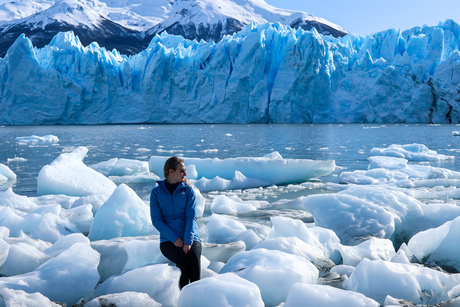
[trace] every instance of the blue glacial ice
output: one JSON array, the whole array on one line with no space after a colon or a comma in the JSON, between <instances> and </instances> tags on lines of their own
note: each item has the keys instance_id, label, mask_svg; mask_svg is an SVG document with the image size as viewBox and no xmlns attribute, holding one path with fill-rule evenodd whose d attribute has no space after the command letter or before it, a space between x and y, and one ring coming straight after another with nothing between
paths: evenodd
<instances>
[{"instance_id":1,"label":"blue glacial ice","mask_svg":"<svg viewBox=\"0 0 460 307\"><path fill-rule=\"evenodd\" d=\"M147 49L136 55L127 57L114 50L108 51L94 43L84 47L72 32L60 33L46 46L40 49L34 48L28 38L20 36L0 61L0 124L77 124L118 123L255 123L408 122L456 123L460 121L460 95L457 91L460 79L459 25L450 19L435 26L416 27L405 31L392 29L362 37L351 34L341 38L320 35L317 31L294 30L280 24L251 25L233 36L226 36L218 43L197 42L166 34L154 37Z\"/></svg>"}]
</instances>

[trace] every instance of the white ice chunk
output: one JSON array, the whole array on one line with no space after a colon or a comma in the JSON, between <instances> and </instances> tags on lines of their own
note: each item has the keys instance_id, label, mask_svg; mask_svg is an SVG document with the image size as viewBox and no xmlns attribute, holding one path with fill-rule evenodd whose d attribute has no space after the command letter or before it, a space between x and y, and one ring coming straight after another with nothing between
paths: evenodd
<instances>
[{"instance_id":1,"label":"white ice chunk","mask_svg":"<svg viewBox=\"0 0 460 307\"><path fill-rule=\"evenodd\" d=\"M8 257L9 254L10 244L9 244L2 239L0 237L0 269L1 267Z\"/></svg>"},{"instance_id":2,"label":"white ice chunk","mask_svg":"<svg viewBox=\"0 0 460 307\"><path fill-rule=\"evenodd\" d=\"M218 243L223 244L243 240L245 243L248 250L261 241L259 237L255 233L253 230L248 230L241 222L222 215L214 214L209 218L207 225L206 223L205 241L211 243Z\"/></svg>"},{"instance_id":3,"label":"white ice chunk","mask_svg":"<svg viewBox=\"0 0 460 307\"><path fill-rule=\"evenodd\" d=\"M356 267L344 265L337 265L330 269L331 274L332 273L336 273L340 276L341 276L345 275L348 279L350 277L353 272L355 268Z\"/></svg>"},{"instance_id":4,"label":"white ice chunk","mask_svg":"<svg viewBox=\"0 0 460 307\"><path fill-rule=\"evenodd\" d=\"M303 159L283 159L278 153L274 153L263 157L244 157L224 159L216 159L184 158L185 165L194 165L198 174L198 179L203 177L208 178L213 178L217 177L228 180L234 179L235 175L235 171L238 171L246 177L258 180L264 182L268 185L300 182L326 175L332 172L335 168L335 161L318 161ZM149 161L149 165L150 171L156 174L162 174L162 170L164 163L168 157L158 156L152 156Z\"/></svg>"},{"instance_id":5,"label":"white ice chunk","mask_svg":"<svg viewBox=\"0 0 460 307\"><path fill-rule=\"evenodd\" d=\"M417 304L424 304L433 305L449 299L448 292L460 282L460 275L456 274L452 275L424 267L408 264L393 263L380 260L372 260L364 259L356 268L351 275L342 285L348 290L359 292L383 304L387 295L401 299L409 300Z\"/></svg>"},{"instance_id":6,"label":"white ice chunk","mask_svg":"<svg viewBox=\"0 0 460 307\"><path fill-rule=\"evenodd\" d=\"M35 203L39 206L43 206L53 204L59 204L62 208L67 209L71 208L71 207L75 201L79 199L78 197L69 196L60 194L62 195L44 195L36 197L30 197L29 199Z\"/></svg>"},{"instance_id":7,"label":"white ice chunk","mask_svg":"<svg viewBox=\"0 0 460 307\"><path fill-rule=\"evenodd\" d=\"M85 307L89 307L124 306L131 306L154 307L161 307L162 305L151 298L147 293L131 292L125 292L121 293L118 293L99 296L84 304Z\"/></svg>"},{"instance_id":8,"label":"white ice chunk","mask_svg":"<svg viewBox=\"0 0 460 307\"><path fill-rule=\"evenodd\" d=\"M105 164L101 165L97 164L91 167L97 170L98 169L102 169L109 178L111 180L117 184L124 183L145 183L154 182L161 179L156 175L149 172L149 167L147 161L143 161L128 159L117 159L115 163L111 165L107 163L113 160L110 160ZM106 169L102 168L105 167Z\"/></svg>"},{"instance_id":9,"label":"white ice chunk","mask_svg":"<svg viewBox=\"0 0 460 307\"><path fill-rule=\"evenodd\" d=\"M108 178L112 181L117 184L125 183L126 184L140 184L151 183L156 181L160 179L160 177L156 176L156 175L149 172L145 172L141 173L137 173L132 175L116 176L109 176Z\"/></svg>"},{"instance_id":10,"label":"white ice chunk","mask_svg":"<svg viewBox=\"0 0 460 307\"><path fill-rule=\"evenodd\" d=\"M23 234L19 237L7 237L3 238L4 241L11 245L20 243L24 243L33 246L39 250L45 252L48 248L52 246L53 244L49 242L37 239L33 239L28 236L24 234Z\"/></svg>"},{"instance_id":11,"label":"white ice chunk","mask_svg":"<svg viewBox=\"0 0 460 307\"><path fill-rule=\"evenodd\" d=\"M108 176L110 172L114 167L118 161L118 158L112 158L112 159L88 166L95 170L103 174L103 175Z\"/></svg>"},{"instance_id":12,"label":"white ice chunk","mask_svg":"<svg viewBox=\"0 0 460 307\"><path fill-rule=\"evenodd\" d=\"M378 156L372 156L374 157L369 157L368 160L370 163L370 168L382 168L392 170L398 170L406 168L408 164L408 160L406 159L394 157Z\"/></svg>"},{"instance_id":13,"label":"white ice chunk","mask_svg":"<svg viewBox=\"0 0 460 307\"><path fill-rule=\"evenodd\" d=\"M103 282L111 276L121 274L122 270L125 265L127 261L127 253L124 247L124 243L127 238L115 238L117 239L105 240L100 240L91 242L91 247L100 253L100 262L98 267L98 271L100 275L100 281Z\"/></svg>"},{"instance_id":14,"label":"white ice chunk","mask_svg":"<svg viewBox=\"0 0 460 307\"><path fill-rule=\"evenodd\" d=\"M0 238L4 238L9 236L10 232L10 231L7 227L3 226L0 226Z\"/></svg>"},{"instance_id":15,"label":"white ice chunk","mask_svg":"<svg viewBox=\"0 0 460 307\"><path fill-rule=\"evenodd\" d=\"M190 284L183 288L180 294L178 305L180 307L193 307L197 306L204 307L213 307L217 306L238 307L243 306L260 307L264 306L259 288L255 284L232 273L226 273L203 279Z\"/></svg>"},{"instance_id":16,"label":"white ice chunk","mask_svg":"<svg viewBox=\"0 0 460 307\"><path fill-rule=\"evenodd\" d=\"M125 243L124 247L127 253L127 260L125 265L122 270L122 273L132 269L138 268L148 264L168 263L170 261L165 257L164 257L160 250L160 240L133 240Z\"/></svg>"},{"instance_id":17,"label":"white ice chunk","mask_svg":"<svg viewBox=\"0 0 460 307\"><path fill-rule=\"evenodd\" d=\"M235 196L228 197L224 195L219 195L213 199L211 206L211 210L213 213L224 214L235 214L239 212L244 212L256 210L260 207L260 203L257 201L243 201Z\"/></svg>"},{"instance_id":18,"label":"white ice chunk","mask_svg":"<svg viewBox=\"0 0 460 307\"><path fill-rule=\"evenodd\" d=\"M309 307L322 307L329 306L352 307L372 307L370 306L380 307L379 303L372 299L367 297L360 293L340 289L326 285L302 284L299 283L292 286L285 303L283 307L290 307L303 306L307 301Z\"/></svg>"},{"instance_id":19,"label":"white ice chunk","mask_svg":"<svg viewBox=\"0 0 460 307\"><path fill-rule=\"evenodd\" d=\"M418 259L414 259L413 256L414 256L407 246L406 243L403 243L398 250L396 254L392 257L391 262L407 264L409 264L413 262L418 262Z\"/></svg>"},{"instance_id":20,"label":"white ice chunk","mask_svg":"<svg viewBox=\"0 0 460 307\"><path fill-rule=\"evenodd\" d=\"M224 273L233 272L239 276L248 280L254 283L259 287L264 303L269 306L276 306L285 301L291 287L296 283L316 283L318 278L319 272L317 268L309 261L299 256L285 253L277 250L256 249L239 253L230 258L223 268L221 269L220 274Z\"/></svg>"},{"instance_id":21,"label":"white ice chunk","mask_svg":"<svg viewBox=\"0 0 460 307\"><path fill-rule=\"evenodd\" d=\"M303 198L305 209L312 213L317 225L334 230L345 245L354 245L372 236L372 237L392 239L396 244L400 244L419 231L427 228L427 221L419 201L401 192L375 186L354 186L335 194L328 194L314 195Z\"/></svg>"},{"instance_id":22,"label":"white ice chunk","mask_svg":"<svg viewBox=\"0 0 460 307\"><path fill-rule=\"evenodd\" d=\"M460 217L454 218L454 220L447 222L439 227L420 232L413 236L408 243L409 250L422 262L426 262L435 263L441 266L451 266L460 271L460 243L458 239L458 236L460 232Z\"/></svg>"},{"instance_id":23,"label":"white ice chunk","mask_svg":"<svg viewBox=\"0 0 460 307\"><path fill-rule=\"evenodd\" d=\"M25 213L21 211L13 209L9 207L0 207L0 225L9 229L10 236L16 237L20 236L23 232L22 231L24 220Z\"/></svg>"},{"instance_id":24,"label":"white ice chunk","mask_svg":"<svg viewBox=\"0 0 460 307\"><path fill-rule=\"evenodd\" d=\"M217 176L212 179L207 179L206 177L202 177L198 180L190 180L199 190L203 192L216 191L230 190L251 188L270 185L269 183L253 178L248 178L238 171L235 171L234 177L230 180L222 178Z\"/></svg>"},{"instance_id":25,"label":"white ice chunk","mask_svg":"<svg viewBox=\"0 0 460 307\"><path fill-rule=\"evenodd\" d=\"M13 208L24 212L30 212L37 208L37 204L36 204L26 196L21 196L14 193L11 187L4 192L0 192L0 206Z\"/></svg>"},{"instance_id":26,"label":"white ice chunk","mask_svg":"<svg viewBox=\"0 0 460 307\"><path fill-rule=\"evenodd\" d=\"M406 174L398 171L391 171L381 168L376 169L372 169L367 171L358 170L353 172L342 172L340 176L340 183L366 184L379 184L391 182L395 182L399 180L407 180L410 176Z\"/></svg>"},{"instance_id":27,"label":"white ice chunk","mask_svg":"<svg viewBox=\"0 0 460 307\"><path fill-rule=\"evenodd\" d=\"M52 143L59 142L58 136L50 135L41 136L31 135L32 136L17 137L15 138L15 142L28 144L32 143L32 144L40 142L50 142Z\"/></svg>"},{"instance_id":28,"label":"white ice chunk","mask_svg":"<svg viewBox=\"0 0 460 307\"><path fill-rule=\"evenodd\" d=\"M92 205L84 205L80 206L70 209L61 211L60 216L63 220L66 220L70 222L81 232L85 234L88 234L93 221Z\"/></svg>"},{"instance_id":29,"label":"white ice chunk","mask_svg":"<svg viewBox=\"0 0 460 307\"><path fill-rule=\"evenodd\" d=\"M77 243L57 256L49 260L30 273L2 278L0 280L0 288L6 284L11 284L26 285L30 288L41 293L53 301L66 303L69 305L74 305L84 296L89 295L94 289L99 280L99 275L97 271L97 267L99 263L99 254L90 247L89 244L81 243Z\"/></svg>"},{"instance_id":30,"label":"white ice chunk","mask_svg":"<svg viewBox=\"0 0 460 307\"><path fill-rule=\"evenodd\" d=\"M149 171L149 166L147 161L143 161L128 159L124 159L122 158L117 161L110 171L109 170L108 176L121 176L132 175L138 173L144 173Z\"/></svg>"},{"instance_id":31,"label":"white ice chunk","mask_svg":"<svg viewBox=\"0 0 460 307\"><path fill-rule=\"evenodd\" d=\"M337 236L333 231L319 227L308 228L302 221L280 216L272 216L270 219L272 223L272 227L269 232L267 239L279 237L296 237L306 243L322 250L327 258L331 259L333 262L338 263L340 259L340 255L335 248L336 243L341 242Z\"/></svg>"},{"instance_id":32,"label":"white ice chunk","mask_svg":"<svg viewBox=\"0 0 460 307\"><path fill-rule=\"evenodd\" d=\"M17 176L9 167L5 165L0 163L0 175L4 176L5 177L7 181L15 181L17 177Z\"/></svg>"},{"instance_id":33,"label":"white ice chunk","mask_svg":"<svg viewBox=\"0 0 460 307\"><path fill-rule=\"evenodd\" d=\"M375 260L379 259L389 261L392 259L396 252L395 253L394 247L392 241L385 239L376 238L372 238L356 246L348 246L337 244L337 248L342 256L344 266L345 265L354 266L358 265L361 260L365 258L371 260Z\"/></svg>"},{"instance_id":34,"label":"white ice chunk","mask_svg":"<svg viewBox=\"0 0 460 307\"><path fill-rule=\"evenodd\" d=\"M53 243L64 236L74 233L79 233L79 231L74 225L67 221L60 218L59 213L49 212L38 212L34 211L24 217L23 229L26 234L30 234L32 238L38 239L46 241ZM60 207L51 205L47 207ZM46 208L46 207L39 207L39 209Z\"/></svg>"},{"instance_id":35,"label":"white ice chunk","mask_svg":"<svg viewBox=\"0 0 460 307\"><path fill-rule=\"evenodd\" d=\"M62 305L53 302L48 298L40 293L39 292L29 293L19 289L12 289L5 287L0 289L0 306L17 306L38 307L61 307ZM5 303L2 305L2 300Z\"/></svg>"},{"instance_id":36,"label":"white ice chunk","mask_svg":"<svg viewBox=\"0 0 460 307\"><path fill-rule=\"evenodd\" d=\"M370 163L369 167L372 169L379 169L381 168L390 170L393 177L393 181L401 181L403 186L408 183L404 183L405 177L406 175L411 181L407 184L410 186L424 186L425 183L428 186L434 183L439 183L439 179L445 179L456 180L460 179L460 172L455 171L443 168L435 167L429 165L409 164L407 159L384 156L374 156L368 158ZM455 183L455 181L450 181L450 183ZM431 180L435 180L437 181L429 182Z\"/></svg>"},{"instance_id":37,"label":"white ice chunk","mask_svg":"<svg viewBox=\"0 0 460 307\"><path fill-rule=\"evenodd\" d=\"M133 190L123 183L117 188L110 197L103 205L96 214L88 236L91 241L127 236L141 236L153 233L153 226L151 222L149 207Z\"/></svg>"},{"instance_id":38,"label":"white ice chunk","mask_svg":"<svg viewBox=\"0 0 460 307\"><path fill-rule=\"evenodd\" d=\"M97 193L110 194L115 190L116 185L102 174L90 168L83 163L83 160L88 151L87 147L80 147L69 153L63 153L50 164L43 167L40 171L37 180L37 192L39 195L50 194L63 194L71 196L84 196Z\"/></svg>"},{"instance_id":39,"label":"white ice chunk","mask_svg":"<svg viewBox=\"0 0 460 307\"><path fill-rule=\"evenodd\" d=\"M4 263L0 267L0 274L6 276L10 276L22 274L30 272L36 269L40 265L47 261L50 257L43 252L39 250L35 247L31 245L25 243L21 243L16 244L12 244L9 249L8 256Z\"/></svg>"},{"instance_id":40,"label":"white ice chunk","mask_svg":"<svg viewBox=\"0 0 460 307\"><path fill-rule=\"evenodd\" d=\"M97 287L96 292L96 296L110 294L128 292L126 291L142 292L146 293L157 302L166 306L177 306L180 291L179 286L180 269L166 264L153 264L155 265L150 265L128 271L121 275L112 276Z\"/></svg>"},{"instance_id":41,"label":"white ice chunk","mask_svg":"<svg viewBox=\"0 0 460 307\"><path fill-rule=\"evenodd\" d=\"M90 205L92 206L92 211L94 216L100 208L107 200L110 196L110 193L109 195L105 194L91 194L93 195L84 196L79 198L72 204L71 208L74 208L79 206Z\"/></svg>"},{"instance_id":42,"label":"white ice chunk","mask_svg":"<svg viewBox=\"0 0 460 307\"><path fill-rule=\"evenodd\" d=\"M77 234L71 234L63 237L58 240L51 246L47 248L44 252L51 257L55 257L59 255L68 249L72 246L77 243L83 243L87 245L91 244L90 243L89 239L83 235L81 234L75 233Z\"/></svg>"},{"instance_id":43,"label":"white ice chunk","mask_svg":"<svg viewBox=\"0 0 460 307\"><path fill-rule=\"evenodd\" d=\"M375 156L389 156L398 158L402 158L406 159L410 161L439 161L449 159L454 159L454 156L448 156L440 154L433 150L428 149L425 145L421 144L413 144L401 145L393 144L386 148L374 148L370 151L370 155Z\"/></svg>"},{"instance_id":44,"label":"white ice chunk","mask_svg":"<svg viewBox=\"0 0 460 307\"><path fill-rule=\"evenodd\" d=\"M331 260L329 260L324 251L318 247L307 243L301 240L297 237L273 237L265 240L253 247L253 249L262 248L270 250L277 250L285 252L291 254L297 255L310 261L316 266L321 269L329 269L335 265Z\"/></svg>"},{"instance_id":45,"label":"white ice chunk","mask_svg":"<svg viewBox=\"0 0 460 307\"><path fill-rule=\"evenodd\" d=\"M383 238L390 238L394 231L394 218L390 213L379 207L367 201L354 196L343 194L335 194L327 195L312 195L304 199L305 208L314 215L315 225L328 228L333 230L344 244L349 245L353 245L360 241L372 236Z\"/></svg>"},{"instance_id":46,"label":"white ice chunk","mask_svg":"<svg viewBox=\"0 0 460 307\"><path fill-rule=\"evenodd\" d=\"M7 227L10 231L10 235L14 237L18 237L25 233L35 239L39 239L53 243L60 238L66 235L80 232L71 223L60 218L59 214L62 208L58 205L50 205L48 206L38 207L37 209L27 214L21 211L6 207L0 207L0 225Z\"/></svg>"},{"instance_id":47,"label":"white ice chunk","mask_svg":"<svg viewBox=\"0 0 460 307\"><path fill-rule=\"evenodd\" d=\"M197 217L201 217L203 216L206 204L206 198L202 196L200 190L193 185L192 186L192 187L194 191L195 192L197 205L196 206L197 213Z\"/></svg>"}]
</instances>

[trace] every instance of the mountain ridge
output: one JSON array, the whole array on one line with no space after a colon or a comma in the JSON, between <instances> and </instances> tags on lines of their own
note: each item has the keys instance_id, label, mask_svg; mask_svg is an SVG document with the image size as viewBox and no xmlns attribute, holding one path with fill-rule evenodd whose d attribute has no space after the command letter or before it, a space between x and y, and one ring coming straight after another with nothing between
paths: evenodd
<instances>
[{"instance_id":1,"label":"mountain ridge","mask_svg":"<svg viewBox=\"0 0 460 307\"><path fill-rule=\"evenodd\" d=\"M0 4L0 16L4 18L0 25L0 57L5 56L6 52L20 34L24 34L30 38L35 47L41 48L48 44L57 33L71 31L78 35L84 45L95 42L109 50L116 49L123 54L132 55L144 50L155 35L165 32L169 34L178 35L190 40L202 40L216 42L226 35L231 35L240 31L250 23L278 22L285 25L306 30L316 28L320 34L341 37L349 33L339 26L311 14L276 8L261 0L121 0L64 0L39 2L32 0ZM29 7L23 3L30 3Z\"/></svg>"}]
</instances>

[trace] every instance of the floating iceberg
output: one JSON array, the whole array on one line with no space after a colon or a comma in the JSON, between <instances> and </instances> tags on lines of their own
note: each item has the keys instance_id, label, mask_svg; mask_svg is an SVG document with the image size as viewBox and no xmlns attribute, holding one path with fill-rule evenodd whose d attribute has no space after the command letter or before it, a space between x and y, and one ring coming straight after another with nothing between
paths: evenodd
<instances>
[{"instance_id":1,"label":"floating iceberg","mask_svg":"<svg viewBox=\"0 0 460 307\"><path fill-rule=\"evenodd\" d=\"M33 136L17 137L15 138L15 142L20 143L29 144L27 143L32 143L32 144L40 142L48 142L52 143L59 142L59 138L57 136L51 135L46 135L42 137L41 136L31 135Z\"/></svg>"},{"instance_id":2,"label":"floating iceberg","mask_svg":"<svg viewBox=\"0 0 460 307\"><path fill-rule=\"evenodd\" d=\"M406 159L410 161L440 161L450 159L454 159L454 156L448 156L439 154L435 151L428 149L425 145L421 144L415 144L401 145L393 144L386 148L373 148L370 152L370 156L389 156L398 158L402 158Z\"/></svg>"},{"instance_id":3,"label":"floating iceberg","mask_svg":"<svg viewBox=\"0 0 460 307\"><path fill-rule=\"evenodd\" d=\"M15 173L7 166L3 164L0 163L0 183L10 181L15 181L17 177Z\"/></svg>"},{"instance_id":4,"label":"floating iceberg","mask_svg":"<svg viewBox=\"0 0 460 307\"><path fill-rule=\"evenodd\" d=\"M195 178L191 177L192 181L199 189L204 188L205 191L256 187L300 182L319 177L324 176L335 170L335 161L319 161L304 159L283 159L277 151L263 157L243 157L223 159L213 159L183 158L187 167L191 165L196 172ZM162 174L163 164L169 157L159 156L151 156L149 162L149 168L152 173L158 174Z\"/></svg>"},{"instance_id":5,"label":"floating iceberg","mask_svg":"<svg viewBox=\"0 0 460 307\"><path fill-rule=\"evenodd\" d=\"M71 196L86 196L92 194L110 194L115 190L116 186L114 183L101 174L85 165L83 160L89 150L85 147L80 147L69 153L63 153L50 164L45 166L40 170L37 181L37 192L39 195L50 194L63 194Z\"/></svg>"},{"instance_id":6,"label":"floating iceberg","mask_svg":"<svg viewBox=\"0 0 460 307\"><path fill-rule=\"evenodd\" d=\"M152 223L150 217L150 211L148 205L130 188L124 184L118 186L110 197L101 207L95 215L91 228L88 235L89 239L93 241L98 240L105 240L118 237L129 236L143 236L148 235L154 232Z\"/></svg>"}]
</instances>

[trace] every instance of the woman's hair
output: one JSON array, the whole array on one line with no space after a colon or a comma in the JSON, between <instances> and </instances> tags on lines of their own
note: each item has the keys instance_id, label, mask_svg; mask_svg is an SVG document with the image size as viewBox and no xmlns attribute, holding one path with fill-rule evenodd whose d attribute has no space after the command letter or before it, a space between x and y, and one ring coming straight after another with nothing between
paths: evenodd
<instances>
[{"instance_id":1,"label":"woman's hair","mask_svg":"<svg viewBox=\"0 0 460 307\"><path fill-rule=\"evenodd\" d=\"M167 178L170 169L176 171L179 164L184 163L184 160L174 156L175 157L171 157L165 162L163 170L164 174L164 177Z\"/></svg>"}]
</instances>

